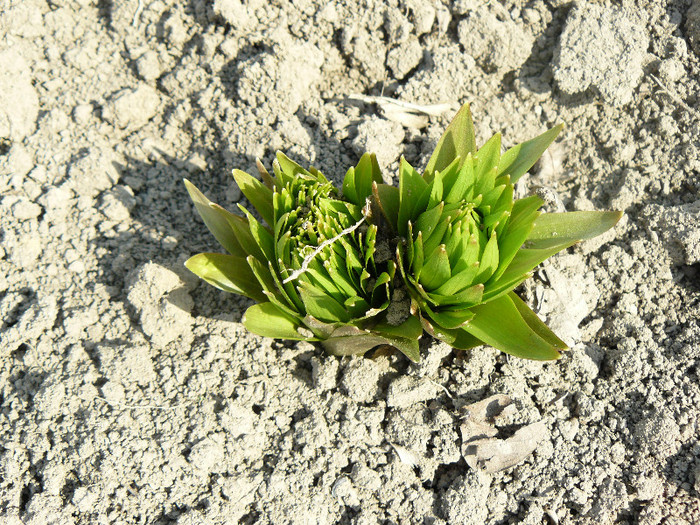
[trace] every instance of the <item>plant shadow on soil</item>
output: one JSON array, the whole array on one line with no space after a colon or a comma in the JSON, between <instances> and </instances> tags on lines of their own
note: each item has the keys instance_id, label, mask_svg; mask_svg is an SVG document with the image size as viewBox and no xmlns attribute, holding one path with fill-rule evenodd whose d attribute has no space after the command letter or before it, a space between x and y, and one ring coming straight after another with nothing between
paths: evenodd
<instances>
[{"instance_id":1,"label":"plant shadow on soil","mask_svg":"<svg viewBox=\"0 0 700 525\"><path fill-rule=\"evenodd\" d=\"M677 495L683 494L685 497L692 498L696 497L696 494L692 487L686 485L687 471L691 471L698 466L693 450L698 444L692 440L683 445L677 453L671 456L666 459L660 472L668 482L677 488ZM699 474L696 469L696 476Z\"/></svg>"},{"instance_id":2,"label":"plant shadow on soil","mask_svg":"<svg viewBox=\"0 0 700 525\"><path fill-rule=\"evenodd\" d=\"M135 226L127 229L107 228L93 241L93 252L99 254L100 279L103 284L116 288L121 300L128 293L124 279L130 271L147 262L159 264L188 279L193 277L184 266L185 259L199 252L219 252L223 250L207 229L194 207L182 181L186 177L209 198L235 213L237 205L227 197L227 190L236 186L230 174L232 168L239 168L257 176L254 157L241 152L225 152L223 148L207 148L195 142L189 151L205 158L207 165L204 169L162 151L151 151L147 159L127 158L124 164L114 163L120 175L120 183L128 185L133 191L136 203L130 213ZM223 313L232 314L235 321L239 321L243 313L253 302L245 297L225 293L200 281L189 293L194 301L192 315L215 319ZM314 117L299 110L297 115L302 125L312 138L312 148L324 154L318 156L315 166L323 172L332 167L328 162L339 154L348 152L349 148L322 131ZM222 124L212 119L210 124L218 143L224 143ZM269 169L274 158L274 152L268 148L261 160ZM257 216L253 208L243 196L238 201ZM304 165L305 159L295 159Z\"/></svg>"}]
</instances>

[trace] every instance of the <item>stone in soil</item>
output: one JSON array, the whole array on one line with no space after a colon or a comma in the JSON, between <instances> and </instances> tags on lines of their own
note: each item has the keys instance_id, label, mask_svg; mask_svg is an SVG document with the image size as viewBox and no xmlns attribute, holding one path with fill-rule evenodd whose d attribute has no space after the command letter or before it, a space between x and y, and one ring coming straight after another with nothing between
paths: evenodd
<instances>
[{"instance_id":1,"label":"stone in soil","mask_svg":"<svg viewBox=\"0 0 700 525\"><path fill-rule=\"evenodd\" d=\"M569 12L554 60L554 77L560 89L569 94L581 93L591 88L597 91L606 103L618 106L629 103L643 74L643 67L649 40L646 30L632 15L628 10L596 4L587 4L583 6L576 6Z\"/></svg>"}]
</instances>

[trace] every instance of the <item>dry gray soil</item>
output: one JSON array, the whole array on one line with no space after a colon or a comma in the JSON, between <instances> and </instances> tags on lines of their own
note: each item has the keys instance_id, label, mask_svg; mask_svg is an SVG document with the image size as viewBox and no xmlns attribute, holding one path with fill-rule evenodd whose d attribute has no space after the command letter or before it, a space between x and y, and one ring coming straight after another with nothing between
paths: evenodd
<instances>
[{"instance_id":1,"label":"dry gray soil","mask_svg":"<svg viewBox=\"0 0 700 525\"><path fill-rule=\"evenodd\" d=\"M700 524L700 1L432 0L272 0L0 0L0 522L4 524L221 524L226 523L459 524ZM375 151L390 180L400 154L420 166L452 115L430 117L426 128L404 127L375 104L350 98L354 94L389 97L420 104L471 102L480 143L499 130L508 146L563 121L567 130L521 184L521 195L546 187L568 210L619 209L626 215L613 231L561 254L543 266L521 293L573 347L561 361L543 364L514 359L486 347L460 353L424 337L421 363L413 366L404 357L334 358L310 344L268 340L246 333L239 322L248 300L224 294L186 274L184 259L217 246L189 202L181 179L188 177L213 200L232 209L241 197L230 176L232 167L253 171L256 156L269 165L277 148L339 181L365 150ZM517 466L489 474L471 469L462 457L464 407L494 394L508 394L517 407L500 429L506 437L521 425L542 421L546 430L537 449Z\"/></svg>"}]
</instances>

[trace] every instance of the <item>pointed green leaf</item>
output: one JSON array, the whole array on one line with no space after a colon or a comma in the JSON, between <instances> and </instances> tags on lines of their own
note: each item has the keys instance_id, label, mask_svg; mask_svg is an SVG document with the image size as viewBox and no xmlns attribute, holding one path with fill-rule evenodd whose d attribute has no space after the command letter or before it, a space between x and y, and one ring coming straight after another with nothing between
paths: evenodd
<instances>
[{"instance_id":1,"label":"pointed green leaf","mask_svg":"<svg viewBox=\"0 0 700 525\"><path fill-rule=\"evenodd\" d=\"M464 289L473 285L473 282L479 270L479 264L473 264L464 270L452 275L449 279L436 289L434 293L447 296L457 293ZM483 285L479 285L483 288Z\"/></svg>"},{"instance_id":2,"label":"pointed green leaf","mask_svg":"<svg viewBox=\"0 0 700 525\"><path fill-rule=\"evenodd\" d=\"M292 177L299 174L310 175L312 174L307 170L297 163L293 161L283 153L277 150L276 155L276 159L278 162L282 171L287 175ZM321 174L320 179L326 179ZM319 178L317 175L313 178Z\"/></svg>"},{"instance_id":3,"label":"pointed green leaf","mask_svg":"<svg viewBox=\"0 0 700 525\"><path fill-rule=\"evenodd\" d=\"M275 179L271 176L258 157L256 159L256 166L260 174L264 185L270 189L274 191L277 187L275 183Z\"/></svg>"},{"instance_id":4,"label":"pointed green leaf","mask_svg":"<svg viewBox=\"0 0 700 525\"><path fill-rule=\"evenodd\" d=\"M359 200L358 201L356 186L356 181L355 168L351 166L346 173L343 181L342 188L342 193L345 199L346 199L350 202L357 204Z\"/></svg>"},{"instance_id":5,"label":"pointed green leaf","mask_svg":"<svg viewBox=\"0 0 700 525\"><path fill-rule=\"evenodd\" d=\"M260 260L264 260L264 256L259 246L251 234L248 221L244 218L229 212L216 204L212 203L209 205L224 217L225 217L238 242L242 249L243 257L247 257L248 255L252 255Z\"/></svg>"},{"instance_id":6,"label":"pointed green leaf","mask_svg":"<svg viewBox=\"0 0 700 525\"><path fill-rule=\"evenodd\" d=\"M567 248L576 243L574 241L567 244L554 246L550 248L543 249L521 248L517 253L499 281L515 277L529 272L546 259Z\"/></svg>"},{"instance_id":7,"label":"pointed green leaf","mask_svg":"<svg viewBox=\"0 0 700 525\"><path fill-rule=\"evenodd\" d=\"M527 239L528 248L544 249L593 238L605 232L614 226L622 216L622 212L612 211L577 211L575 212L553 213L544 213L535 220L534 226Z\"/></svg>"},{"instance_id":8,"label":"pointed green leaf","mask_svg":"<svg viewBox=\"0 0 700 525\"><path fill-rule=\"evenodd\" d=\"M501 151L501 133L497 133L479 149L475 157L476 161L475 174L478 180L493 169L497 167L500 159Z\"/></svg>"},{"instance_id":9,"label":"pointed green leaf","mask_svg":"<svg viewBox=\"0 0 700 525\"><path fill-rule=\"evenodd\" d=\"M423 239L426 240L437 226L442 216L444 208L444 203L440 202L437 206L422 213L417 219L415 223L414 230L416 232L421 232L423 235Z\"/></svg>"},{"instance_id":10,"label":"pointed green leaf","mask_svg":"<svg viewBox=\"0 0 700 525\"><path fill-rule=\"evenodd\" d=\"M360 245L360 249L364 251L364 255L363 262L366 267L368 265L370 260L373 260L376 245L377 225L375 224L370 224L365 234L363 243L359 241L363 240L360 233L358 237L358 242Z\"/></svg>"},{"instance_id":11,"label":"pointed green leaf","mask_svg":"<svg viewBox=\"0 0 700 525\"><path fill-rule=\"evenodd\" d=\"M482 206L490 206L494 203L491 201L487 201L488 195L494 188L496 179L497 169L493 168L481 176L477 177L476 180L473 191L475 196L482 195Z\"/></svg>"},{"instance_id":12,"label":"pointed green leaf","mask_svg":"<svg viewBox=\"0 0 700 525\"><path fill-rule=\"evenodd\" d=\"M513 147L501 156L498 168L498 175L509 174L513 184L532 167L562 130L565 125L559 124L535 138Z\"/></svg>"},{"instance_id":13,"label":"pointed green leaf","mask_svg":"<svg viewBox=\"0 0 700 525\"><path fill-rule=\"evenodd\" d=\"M523 300L514 292L510 292L508 295L529 327L548 343L559 350L567 350L569 346L556 336L551 330Z\"/></svg>"},{"instance_id":14,"label":"pointed green leaf","mask_svg":"<svg viewBox=\"0 0 700 525\"><path fill-rule=\"evenodd\" d=\"M432 182L431 183L431 190L428 202L428 208L432 208L434 207L443 200L443 186L442 177L441 173L436 171Z\"/></svg>"},{"instance_id":15,"label":"pointed green leaf","mask_svg":"<svg viewBox=\"0 0 700 525\"><path fill-rule=\"evenodd\" d=\"M561 355L557 348L538 335L523 318L510 296L505 295L489 302L472 308L475 316L463 329L488 345L514 356L528 359L543 360L559 359Z\"/></svg>"},{"instance_id":16,"label":"pointed green leaf","mask_svg":"<svg viewBox=\"0 0 700 525\"><path fill-rule=\"evenodd\" d=\"M472 154L470 152L460 167L460 168L458 177L451 189L445 200L448 203L458 202L462 200L472 201L473 191L475 185L476 179Z\"/></svg>"},{"instance_id":17,"label":"pointed green leaf","mask_svg":"<svg viewBox=\"0 0 700 525\"><path fill-rule=\"evenodd\" d=\"M476 284L478 285L469 286L464 288L459 291L452 294L448 294L428 293L428 296L435 304L443 306L458 305L465 307L469 307L481 303L483 298L484 286L483 284Z\"/></svg>"},{"instance_id":18,"label":"pointed green leaf","mask_svg":"<svg viewBox=\"0 0 700 525\"><path fill-rule=\"evenodd\" d=\"M467 309L459 310L449 310L444 309L440 310L428 311L428 316L438 325L442 328L448 330L460 328L467 324L474 316L471 310Z\"/></svg>"},{"instance_id":19,"label":"pointed green leaf","mask_svg":"<svg viewBox=\"0 0 700 525\"><path fill-rule=\"evenodd\" d=\"M459 180L461 171L460 166L462 163L461 157L457 157L450 165L440 172L442 177L443 191L443 198L441 199L447 201L446 196L451 193L452 189Z\"/></svg>"},{"instance_id":20,"label":"pointed green leaf","mask_svg":"<svg viewBox=\"0 0 700 525\"><path fill-rule=\"evenodd\" d=\"M275 296L283 298L290 308L297 312L305 312L303 303L296 288L295 284L298 280L294 280L284 283L282 281L288 278L291 272L277 261L276 267L271 260L267 265L268 272L275 284L274 289ZM249 265L251 260L249 259Z\"/></svg>"},{"instance_id":21,"label":"pointed green leaf","mask_svg":"<svg viewBox=\"0 0 700 525\"><path fill-rule=\"evenodd\" d=\"M429 182L432 180L435 171L443 171L457 157L465 159L468 153L476 154L476 147L474 129L470 109L468 104L464 104L448 126L439 140L437 145L429 160L424 173L425 180Z\"/></svg>"},{"instance_id":22,"label":"pointed green leaf","mask_svg":"<svg viewBox=\"0 0 700 525\"><path fill-rule=\"evenodd\" d=\"M504 177L500 177L496 182L496 187L505 186L504 190L501 194L496 203L494 209L494 214L499 214L505 211L510 213L514 204L513 198L514 194L514 186L510 182L509 175ZM504 181L502 184L497 181Z\"/></svg>"},{"instance_id":23,"label":"pointed green leaf","mask_svg":"<svg viewBox=\"0 0 700 525\"><path fill-rule=\"evenodd\" d=\"M361 273L364 268L362 262L358 258L355 251L345 238L341 238L334 244L341 246L345 249L345 261L347 270L349 275L356 275Z\"/></svg>"},{"instance_id":24,"label":"pointed green leaf","mask_svg":"<svg viewBox=\"0 0 700 525\"><path fill-rule=\"evenodd\" d=\"M540 197L534 195L529 197L517 200L513 203L513 207L511 213L511 218L509 224L509 231L521 227L523 223L529 224L531 220L534 222L533 214L545 203Z\"/></svg>"},{"instance_id":25,"label":"pointed green leaf","mask_svg":"<svg viewBox=\"0 0 700 525\"><path fill-rule=\"evenodd\" d=\"M239 204L239 208L246 214L248 221L248 225L250 233L262 252L264 256L267 260L275 260L275 245L272 233L266 228L252 215L243 207Z\"/></svg>"},{"instance_id":26,"label":"pointed green leaf","mask_svg":"<svg viewBox=\"0 0 700 525\"><path fill-rule=\"evenodd\" d=\"M483 299L484 302L491 300L513 289L529 277L532 270L543 261L559 252L575 244L571 243L546 249L530 249L522 248L517 252L512 261L505 271L497 281L487 283L487 287Z\"/></svg>"},{"instance_id":27,"label":"pointed green leaf","mask_svg":"<svg viewBox=\"0 0 700 525\"><path fill-rule=\"evenodd\" d=\"M258 335L279 339L302 340L312 341L317 339L304 336L298 332L300 325L298 320L290 316L271 303L267 302L251 306L245 313L243 317L242 322L247 330Z\"/></svg>"},{"instance_id":28,"label":"pointed green leaf","mask_svg":"<svg viewBox=\"0 0 700 525\"><path fill-rule=\"evenodd\" d=\"M335 284L342 292L346 296L355 295L357 291L354 286L350 283L348 274L344 265L338 265L336 257L334 253L330 261L326 261L324 265L328 273Z\"/></svg>"},{"instance_id":29,"label":"pointed green leaf","mask_svg":"<svg viewBox=\"0 0 700 525\"><path fill-rule=\"evenodd\" d=\"M309 265L305 274L305 279L309 281L315 288L321 290L338 302L343 304L347 295L341 292L322 264L315 258Z\"/></svg>"},{"instance_id":30,"label":"pointed green leaf","mask_svg":"<svg viewBox=\"0 0 700 525\"><path fill-rule=\"evenodd\" d=\"M476 283L482 283L487 281L494 273L498 267L499 261L499 251L496 233L494 231L484 249L480 262L479 272L474 281Z\"/></svg>"},{"instance_id":31,"label":"pointed green leaf","mask_svg":"<svg viewBox=\"0 0 700 525\"><path fill-rule=\"evenodd\" d=\"M448 225L444 236L446 248L450 261L450 266L454 269L457 263L464 253L464 249L467 239L462 233L462 226L461 222L453 222Z\"/></svg>"},{"instance_id":32,"label":"pointed green leaf","mask_svg":"<svg viewBox=\"0 0 700 525\"><path fill-rule=\"evenodd\" d=\"M425 302L431 301L430 297L421 283L420 283L411 275L409 275L406 280L407 288L411 297L416 299L422 307Z\"/></svg>"},{"instance_id":33,"label":"pointed green leaf","mask_svg":"<svg viewBox=\"0 0 700 525\"><path fill-rule=\"evenodd\" d=\"M413 237L413 233L412 231L413 227L411 222L409 220L408 227L408 233L407 237L408 241L404 243L399 243L397 247L397 259L400 265L404 264L402 263L404 255L406 256L406 267L411 268L413 264L414 255L415 247L415 243L412 241Z\"/></svg>"},{"instance_id":34,"label":"pointed green leaf","mask_svg":"<svg viewBox=\"0 0 700 525\"><path fill-rule=\"evenodd\" d=\"M424 263L424 252L423 247L422 232L419 232L417 236L416 240L413 244L413 257L412 270L415 277L418 278L422 270Z\"/></svg>"},{"instance_id":35,"label":"pointed green leaf","mask_svg":"<svg viewBox=\"0 0 700 525\"><path fill-rule=\"evenodd\" d=\"M508 293L521 284L526 280L531 277L530 273L516 275L518 276L505 275L495 283L487 283L485 286L485 291L482 299L482 303L488 302Z\"/></svg>"},{"instance_id":36,"label":"pointed green leaf","mask_svg":"<svg viewBox=\"0 0 700 525\"><path fill-rule=\"evenodd\" d=\"M387 221L393 230L397 232L398 215L400 196L398 188L384 184L379 184L373 183L373 193L376 201L379 205L381 211Z\"/></svg>"},{"instance_id":37,"label":"pointed green leaf","mask_svg":"<svg viewBox=\"0 0 700 525\"><path fill-rule=\"evenodd\" d=\"M275 183L276 187L280 188L284 188L288 186L292 181L294 177L292 174L288 174L283 171L277 158L273 162L273 171L275 175Z\"/></svg>"},{"instance_id":38,"label":"pointed green leaf","mask_svg":"<svg viewBox=\"0 0 700 525\"><path fill-rule=\"evenodd\" d=\"M289 316L296 317L298 312L303 310L303 304L297 297L298 305L295 304L282 287L277 284L280 281L274 277L275 273L269 264L265 264L250 255L246 260L253 273L260 284L268 300L287 313Z\"/></svg>"},{"instance_id":39,"label":"pointed green leaf","mask_svg":"<svg viewBox=\"0 0 700 525\"><path fill-rule=\"evenodd\" d=\"M415 203L421 195L428 185L411 165L402 157L400 165L400 169L399 188L400 196L397 225L397 229L400 235L405 237L406 233L406 226L408 221L413 219L412 215Z\"/></svg>"},{"instance_id":40,"label":"pointed green leaf","mask_svg":"<svg viewBox=\"0 0 700 525\"><path fill-rule=\"evenodd\" d=\"M364 153L354 170L356 200L351 201L362 208L365 204L365 200L372 194L372 187L373 183L382 183L383 181L380 169L375 154Z\"/></svg>"},{"instance_id":41,"label":"pointed green leaf","mask_svg":"<svg viewBox=\"0 0 700 525\"><path fill-rule=\"evenodd\" d=\"M299 294L308 313L321 321L330 322L348 322L350 317L346 309L334 299L322 291L315 288L306 281L301 281L298 286Z\"/></svg>"},{"instance_id":42,"label":"pointed green leaf","mask_svg":"<svg viewBox=\"0 0 700 525\"><path fill-rule=\"evenodd\" d=\"M384 321L379 323L372 328L372 331L380 334L386 337L398 337L412 339L419 339L424 331L418 317L414 316L411 316L402 323L398 325L392 325Z\"/></svg>"},{"instance_id":43,"label":"pointed green leaf","mask_svg":"<svg viewBox=\"0 0 700 525\"><path fill-rule=\"evenodd\" d=\"M263 290L273 294L277 292L275 283L270 271L267 263L260 261L252 256L248 256L246 260L251 270L260 284Z\"/></svg>"},{"instance_id":44,"label":"pointed green leaf","mask_svg":"<svg viewBox=\"0 0 700 525\"><path fill-rule=\"evenodd\" d=\"M432 254L438 246L443 243L444 237L450 225L446 217L440 220L435 228L427 235L423 233L424 245L424 254Z\"/></svg>"},{"instance_id":45,"label":"pointed green leaf","mask_svg":"<svg viewBox=\"0 0 700 525\"><path fill-rule=\"evenodd\" d=\"M420 283L428 290L434 290L449 279L451 273L448 256L444 245L440 245L427 259L424 264L423 269L420 275Z\"/></svg>"},{"instance_id":46,"label":"pointed green leaf","mask_svg":"<svg viewBox=\"0 0 700 525\"><path fill-rule=\"evenodd\" d=\"M213 286L225 291L242 295L261 302L267 300L259 283L244 259L240 257L225 254L213 253L201 253L192 257L185 262L185 266L192 272L200 277Z\"/></svg>"},{"instance_id":47,"label":"pointed green leaf","mask_svg":"<svg viewBox=\"0 0 700 525\"><path fill-rule=\"evenodd\" d=\"M241 257L245 257L246 253L238 241L228 222L226 216L222 215L218 210L211 207L212 202L197 188L188 180L184 178L184 183L197 211L207 227L221 245L232 255Z\"/></svg>"},{"instance_id":48,"label":"pointed green leaf","mask_svg":"<svg viewBox=\"0 0 700 525\"><path fill-rule=\"evenodd\" d=\"M452 274L456 275L471 268L476 264L478 267L479 261L478 262L480 246L475 234L471 234L467 233L463 233L464 236L469 235L468 240L464 241L462 247L463 250L460 258L454 266Z\"/></svg>"},{"instance_id":49,"label":"pointed green leaf","mask_svg":"<svg viewBox=\"0 0 700 525\"><path fill-rule=\"evenodd\" d=\"M273 192L259 181L250 175L238 169L233 170L233 176L241 191L267 224L273 228L274 224L273 199L272 198Z\"/></svg>"},{"instance_id":50,"label":"pointed green leaf","mask_svg":"<svg viewBox=\"0 0 700 525\"><path fill-rule=\"evenodd\" d=\"M534 196L515 201L512 208L511 215L507 223L505 234L499 236L499 250L500 260L498 269L491 279L494 282L500 279L527 238L531 231L535 220L539 214L538 209L544 203L539 197Z\"/></svg>"},{"instance_id":51,"label":"pointed green leaf","mask_svg":"<svg viewBox=\"0 0 700 525\"><path fill-rule=\"evenodd\" d=\"M496 208L497 204L500 200L501 196L505 193L506 185L498 185L500 186L495 186L490 190L483 194L482 206L489 206L491 210L491 215L498 217L498 212ZM491 219L492 223L496 220Z\"/></svg>"},{"instance_id":52,"label":"pointed green leaf","mask_svg":"<svg viewBox=\"0 0 700 525\"><path fill-rule=\"evenodd\" d=\"M412 210L408 215L413 219L417 217L428 209L428 205L432 191L432 185L426 185L422 192L417 198L413 204Z\"/></svg>"}]
</instances>

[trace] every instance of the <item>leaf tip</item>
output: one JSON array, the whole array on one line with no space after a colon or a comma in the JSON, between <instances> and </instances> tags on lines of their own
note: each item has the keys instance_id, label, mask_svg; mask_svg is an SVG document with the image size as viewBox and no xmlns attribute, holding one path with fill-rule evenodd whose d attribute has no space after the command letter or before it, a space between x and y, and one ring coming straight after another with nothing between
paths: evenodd
<instances>
[{"instance_id":1,"label":"leaf tip","mask_svg":"<svg viewBox=\"0 0 700 525\"><path fill-rule=\"evenodd\" d=\"M184 266L190 271L194 273L195 273L193 269L195 260L196 260L197 255L194 255L185 261Z\"/></svg>"}]
</instances>

